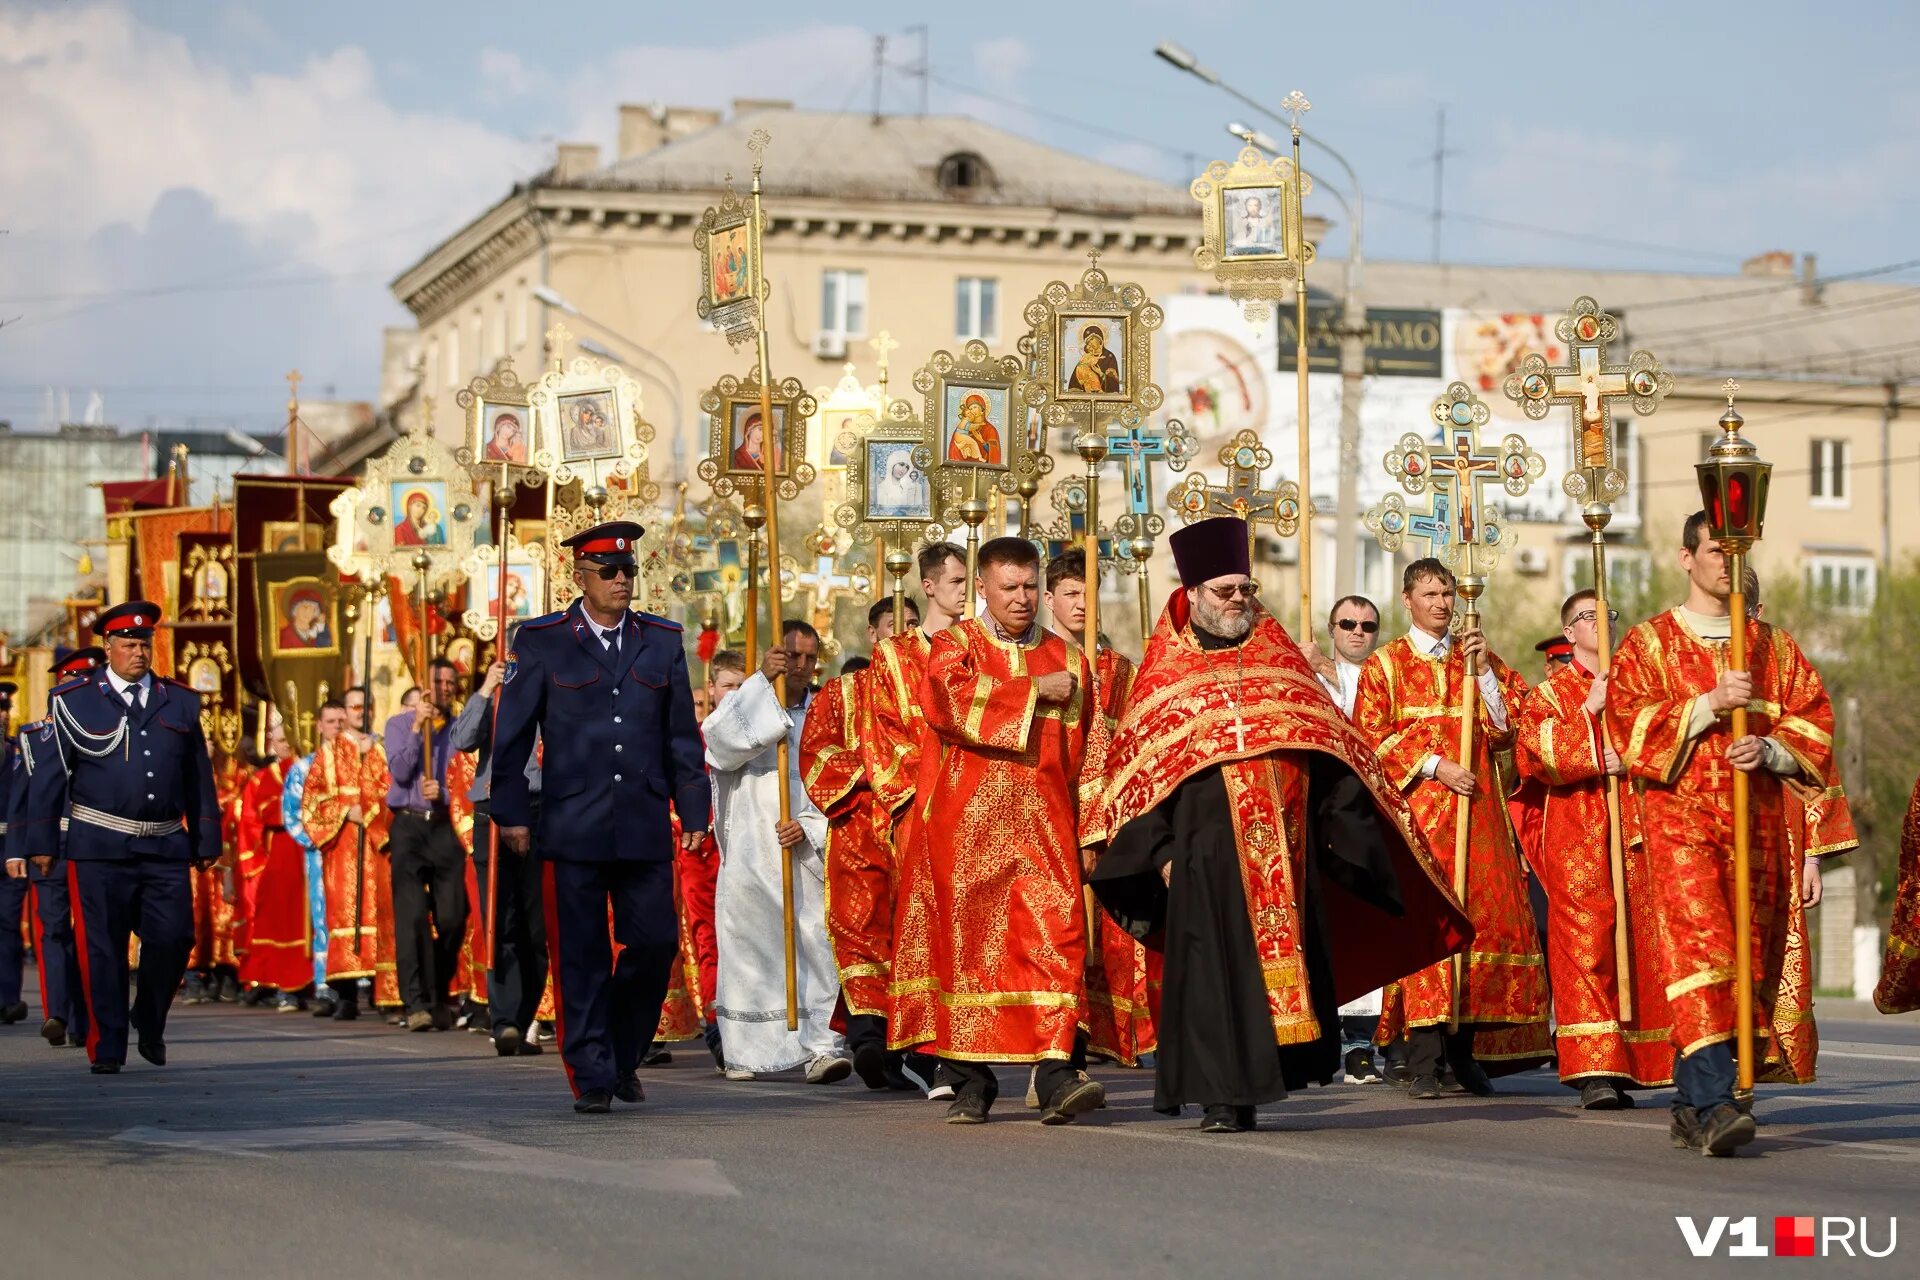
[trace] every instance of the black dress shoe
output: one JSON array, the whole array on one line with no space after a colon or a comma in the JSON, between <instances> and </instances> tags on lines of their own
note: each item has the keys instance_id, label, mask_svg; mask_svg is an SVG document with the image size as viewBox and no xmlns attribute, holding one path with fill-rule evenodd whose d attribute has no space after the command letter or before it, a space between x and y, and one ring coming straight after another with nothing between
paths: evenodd
<instances>
[{"instance_id":1,"label":"black dress shoe","mask_svg":"<svg viewBox=\"0 0 1920 1280\"><path fill-rule=\"evenodd\" d=\"M984 1094L971 1091L955 1097L948 1107L945 1119L948 1124L983 1124L987 1122L992 1100Z\"/></svg>"},{"instance_id":2,"label":"black dress shoe","mask_svg":"<svg viewBox=\"0 0 1920 1280\"><path fill-rule=\"evenodd\" d=\"M336 1012L339 1006L337 1000L323 998L314 1001L310 1016L317 1018L331 1018Z\"/></svg>"},{"instance_id":3,"label":"black dress shoe","mask_svg":"<svg viewBox=\"0 0 1920 1280\"><path fill-rule=\"evenodd\" d=\"M494 1036L494 1043L497 1055L503 1057L518 1056L521 1047L525 1042L523 1035L517 1026L509 1025L500 1029Z\"/></svg>"},{"instance_id":4,"label":"black dress shoe","mask_svg":"<svg viewBox=\"0 0 1920 1280\"><path fill-rule=\"evenodd\" d=\"M1732 1103L1724 1103L1716 1106L1700 1117L1699 1151L1705 1156L1729 1156L1739 1147L1754 1140L1756 1132L1753 1116L1743 1113Z\"/></svg>"},{"instance_id":5,"label":"black dress shoe","mask_svg":"<svg viewBox=\"0 0 1920 1280\"><path fill-rule=\"evenodd\" d=\"M1623 1093L1607 1079L1597 1078L1586 1081L1582 1087L1580 1104L1582 1109L1601 1111L1620 1109L1628 1104Z\"/></svg>"},{"instance_id":6,"label":"black dress shoe","mask_svg":"<svg viewBox=\"0 0 1920 1280\"><path fill-rule=\"evenodd\" d=\"M1240 1109L1231 1105L1222 1104L1208 1106L1204 1110L1200 1131L1204 1133L1216 1134L1242 1132L1242 1127L1238 1114Z\"/></svg>"},{"instance_id":7,"label":"black dress shoe","mask_svg":"<svg viewBox=\"0 0 1920 1280\"><path fill-rule=\"evenodd\" d=\"M578 1114L603 1114L611 1111L611 1094L606 1090L593 1089L582 1092L576 1099L572 1107Z\"/></svg>"},{"instance_id":8,"label":"black dress shoe","mask_svg":"<svg viewBox=\"0 0 1920 1280\"><path fill-rule=\"evenodd\" d=\"M863 1042L852 1054L853 1069L869 1089L877 1091L889 1088L887 1054L879 1042Z\"/></svg>"},{"instance_id":9,"label":"black dress shoe","mask_svg":"<svg viewBox=\"0 0 1920 1280\"><path fill-rule=\"evenodd\" d=\"M360 1012L358 1001L341 1001L336 1004L331 1013L332 1020L345 1021L357 1020Z\"/></svg>"},{"instance_id":10,"label":"black dress shoe","mask_svg":"<svg viewBox=\"0 0 1920 1280\"><path fill-rule=\"evenodd\" d=\"M612 1091L614 1097L629 1104L637 1104L645 1101L645 1092L636 1075L630 1074L617 1081Z\"/></svg>"},{"instance_id":11,"label":"black dress shoe","mask_svg":"<svg viewBox=\"0 0 1920 1280\"><path fill-rule=\"evenodd\" d=\"M137 1050L140 1056L153 1065L160 1066L166 1065L167 1059L166 1045L164 1041L156 1039L151 1040L143 1039L137 1042Z\"/></svg>"},{"instance_id":12,"label":"black dress shoe","mask_svg":"<svg viewBox=\"0 0 1920 1280\"><path fill-rule=\"evenodd\" d=\"M44 1021L40 1030L40 1034L52 1047L59 1047L65 1044L67 1039L67 1025L63 1019L56 1017L49 1017Z\"/></svg>"},{"instance_id":13,"label":"black dress shoe","mask_svg":"<svg viewBox=\"0 0 1920 1280\"><path fill-rule=\"evenodd\" d=\"M1235 1107L1236 1118L1242 1131L1254 1131L1257 1126L1257 1107L1249 1105Z\"/></svg>"},{"instance_id":14,"label":"black dress shoe","mask_svg":"<svg viewBox=\"0 0 1920 1280\"><path fill-rule=\"evenodd\" d=\"M449 1004L442 1003L434 1007L429 1014L432 1030L443 1031L451 1030L454 1025L456 1016L454 1008Z\"/></svg>"},{"instance_id":15,"label":"black dress shoe","mask_svg":"<svg viewBox=\"0 0 1920 1280\"><path fill-rule=\"evenodd\" d=\"M23 1001L17 1001L0 1007L0 1024L14 1024L26 1018L28 1014L28 1005Z\"/></svg>"},{"instance_id":16,"label":"black dress shoe","mask_svg":"<svg viewBox=\"0 0 1920 1280\"><path fill-rule=\"evenodd\" d=\"M1063 1082L1041 1110L1041 1123L1045 1125L1060 1125L1071 1123L1078 1115L1103 1107L1105 1103L1105 1087L1098 1081L1083 1075Z\"/></svg>"},{"instance_id":17,"label":"black dress shoe","mask_svg":"<svg viewBox=\"0 0 1920 1280\"><path fill-rule=\"evenodd\" d=\"M647 1068L662 1067L671 1065L673 1060L671 1052L664 1047L656 1046L643 1055L640 1065Z\"/></svg>"},{"instance_id":18,"label":"black dress shoe","mask_svg":"<svg viewBox=\"0 0 1920 1280\"><path fill-rule=\"evenodd\" d=\"M1411 1082L1408 1095L1415 1100L1436 1100L1442 1095L1438 1078L1431 1074L1416 1076Z\"/></svg>"},{"instance_id":19,"label":"black dress shoe","mask_svg":"<svg viewBox=\"0 0 1920 1280\"><path fill-rule=\"evenodd\" d=\"M97 1062L90 1065L91 1074L99 1075L118 1074L121 1070L121 1064L110 1062Z\"/></svg>"},{"instance_id":20,"label":"black dress shoe","mask_svg":"<svg viewBox=\"0 0 1920 1280\"><path fill-rule=\"evenodd\" d=\"M544 1051L544 1047L535 1040L529 1037L523 1037L518 1052L518 1056L540 1056Z\"/></svg>"}]
</instances>

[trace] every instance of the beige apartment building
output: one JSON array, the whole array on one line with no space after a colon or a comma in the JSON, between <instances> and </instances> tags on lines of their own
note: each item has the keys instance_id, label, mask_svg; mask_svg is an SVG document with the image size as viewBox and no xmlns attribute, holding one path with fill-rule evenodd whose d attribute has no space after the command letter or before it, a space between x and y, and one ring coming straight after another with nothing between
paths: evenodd
<instances>
[{"instance_id":1,"label":"beige apartment building","mask_svg":"<svg viewBox=\"0 0 1920 1280\"><path fill-rule=\"evenodd\" d=\"M1213 290L1191 262L1201 217L1188 192L964 118L805 111L777 101L735 100L730 110L621 108L618 153L605 163L596 146L561 144L554 168L508 193L405 270L392 285L418 327L389 334L382 394L388 423L426 395L447 439L462 431L454 394L505 355L528 380L544 366L543 334L564 319L574 350L618 359L642 385L656 479L690 478L707 447L700 393L724 374L746 374L753 360L696 317L701 281L692 228L729 178L745 191L752 130L771 134L764 174L772 368L811 387L831 386L849 361L865 383L878 371L870 339L883 329L895 338L891 392L902 395L929 354L978 338L1007 353L1025 331L1023 305L1054 279L1076 280L1093 249L1113 277L1137 281L1162 302ZM1565 409L1532 425L1500 395L1502 369L1582 293L1621 317L1626 333L1614 356L1646 346L1677 376L1675 392L1652 418L1615 414L1631 484L1613 525L1614 564L1624 576L1670 560L1680 518L1699 504L1691 473L1724 403L1718 387L1735 376L1750 435L1776 467L1767 536L1755 558L1763 574L1801 578L1840 608L1865 607L1881 574L1920 548L1920 432L1901 408L1913 398L1920 288L1873 278L1820 280L1813 261L1772 252L1735 277L1371 261L1363 283L1369 310L1431 320L1441 352L1411 377L1371 351L1363 387L1362 506L1384 488L1377 456L1452 378L1470 379L1496 409L1495 428L1523 430L1549 456L1569 431ZM1351 589L1390 599L1398 572L1375 548L1360 557L1356 582L1334 581L1340 377L1316 362L1313 376L1316 611ZM1502 588L1554 603L1586 574L1586 532L1559 493L1555 469L1514 517L1521 543ZM1278 353L1273 335L1220 335L1276 381L1254 419L1290 478L1295 436L1291 337ZM1169 411L1191 417L1181 335L1165 330L1155 374L1167 389ZM1324 259L1312 270L1316 305L1330 322L1344 264ZM1278 544L1262 574L1291 603L1297 552ZM1138 646L1132 607L1105 612L1122 647ZM796 538L819 513L819 484L783 528ZM1060 475L1079 467L1066 440L1055 440ZM1106 511L1120 499L1118 468L1102 485ZM1171 579L1165 548L1156 559L1154 595ZM1208 471L1218 441L1198 422ZM1115 580L1107 596L1127 603L1135 585Z\"/></svg>"}]
</instances>

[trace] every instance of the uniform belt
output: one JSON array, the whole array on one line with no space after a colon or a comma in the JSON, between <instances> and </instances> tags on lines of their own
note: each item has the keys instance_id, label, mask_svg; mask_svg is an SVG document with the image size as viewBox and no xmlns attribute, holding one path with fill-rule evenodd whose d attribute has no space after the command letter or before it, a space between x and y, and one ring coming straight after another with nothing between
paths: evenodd
<instances>
[{"instance_id":1,"label":"uniform belt","mask_svg":"<svg viewBox=\"0 0 1920 1280\"><path fill-rule=\"evenodd\" d=\"M431 822L437 817L445 815L445 811L438 811L430 809L423 809L401 806L392 806L391 811L396 814L407 815Z\"/></svg>"},{"instance_id":2,"label":"uniform belt","mask_svg":"<svg viewBox=\"0 0 1920 1280\"><path fill-rule=\"evenodd\" d=\"M141 838L155 838L184 831L184 821L178 817L163 821L141 821L124 818L79 804L70 806L73 820L129 836Z\"/></svg>"}]
</instances>

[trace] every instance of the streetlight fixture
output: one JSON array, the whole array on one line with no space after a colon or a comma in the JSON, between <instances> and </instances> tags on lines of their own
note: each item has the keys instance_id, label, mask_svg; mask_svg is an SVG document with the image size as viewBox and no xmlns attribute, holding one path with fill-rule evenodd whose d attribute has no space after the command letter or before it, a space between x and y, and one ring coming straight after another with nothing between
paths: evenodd
<instances>
[{"instance_id":1,"label":"streetlight fixture","mask_svg":"<svg viewBox=\"0 0 1920 1280\"><path fill-rule=\"evenodd\" d=\"M1361 295L1364 264L1364 193L1357 172L1341 153L1303 128L1299 135L1333 159L1345 172L1353 195L1340 333L1341 418L1335 542L1336 552L1335 576L1343 590L1358 590L1356 572L1361 524L1358 511L1359 452L1367 322ZM1293 126L1275 111L1225 81L1180 44L1163 40L1153 52L1164 62L1215 87L1276 123ZM1251 145L1262 146L1262 135L1238 125L1228 127ZM1311 477L1299 477L1299 482L1311 508ZM1264 148L1278 153L1278 145Z\"/></svg>"}]
</instances>

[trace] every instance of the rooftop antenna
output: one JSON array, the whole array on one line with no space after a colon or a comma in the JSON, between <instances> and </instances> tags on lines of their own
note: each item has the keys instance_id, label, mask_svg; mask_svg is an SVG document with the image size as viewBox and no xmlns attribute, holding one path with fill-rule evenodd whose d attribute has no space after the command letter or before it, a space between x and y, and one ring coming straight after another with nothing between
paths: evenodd
<instances>
[{"instance_id":1,"label":"rooftop antenna","mask_svg":"<svg viewBox=\"0 0 1920 1280\"><path fill-rule=\"evenodd\" d=\"M1443 104L1438 109L1437 127L1435 149L1432 155L1434 170L1433 203L1430 217L1432 242L1431 247L1432 261L1437 264L1441 261L1442 241L1444 186L1444 164L1447 156L1459 152L1449 151L1445 145L1446 108Z\"/></svg>"},{"instance_id":2,"label":"rooftop antenna","mask_svg":"<svg viewBox=\"0 0 1920 1280\"><path fill-rule=\"evenodd\" d=\"M930 27L926 24L916 24L906 28L906 34L912 35L917 34L919 38L919 59L913 70L919 79L919 101L918 114L924 116L929 112L930 55Z\"/></svg>"},{"instance_id":3,"label":"rooftop antenna","mask_svg":"<svg viewBox=\"0 0 1920 1280\"><path fill-rule=\"evenodd\" d=\"M874 91L871 123L877 127L882 121L882 99L885 63L885 49L888 38L884 35L876 35L874 39Z\"/></svg>"}]
</instances>

